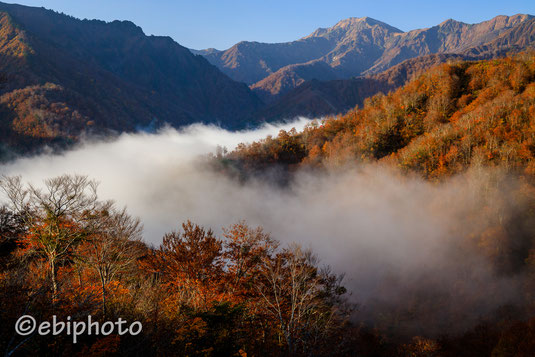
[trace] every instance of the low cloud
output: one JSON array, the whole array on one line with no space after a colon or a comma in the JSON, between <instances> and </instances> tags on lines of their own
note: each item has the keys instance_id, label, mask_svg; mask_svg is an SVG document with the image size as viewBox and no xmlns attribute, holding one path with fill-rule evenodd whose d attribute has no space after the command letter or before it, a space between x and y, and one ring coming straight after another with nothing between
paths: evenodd
<instances>
[{"instance_id":1,"label":"low cloud","mask_svg":"<svg viewBox=\"0 0 535 357\"><path fill-rule=\"evenodd\" d=\"M466 237L493 224L478 212L491 200L495 200L495 210L501 209L501 198L504 193L497 189L490 192L485 185L494 174L484 170L472 172L440 184L427 182L415 177L408 177L386 168L374 165L334 169L325 173L298 172L288 187L280 187L258 178L242 184L201 164L199 157L216 151L218 145L232 150L238 143L261 139L269 134L276 135L280 129L301 128L310 120L301 119L296 122L279 126L269 125L258 130L234 133L210 126L194 125L182 130L166 129L156 134L124 134L114 141L86 141L77 148L61 155L46 155L20 159L0 167L0 173L6 175L21 175L24 180L37 184L44 179L64 174L84 174L101 182L99 192L102 199L113 199L143 221L146 241L158 246L164 233L175 230L187 219L220 232L221 228L244 219L250 226L261 226L275 238L284 243L298 242L313 249L324 263L331 265L336 272L346 272L346 283L353 293L353 299L361 304L361 318L376 319L375 308L408 308L413 302L416 316L408 322L399 322L399 328L410 329L413 322L419 328L438 327L455 330L469 327L476 322L480 314L486 314L504 304L517 302L519 277L498 277L483 254L466 254ZM420 311L418 304L423 299L437 304L433 312Z\"/></svg>"}]
</instances>

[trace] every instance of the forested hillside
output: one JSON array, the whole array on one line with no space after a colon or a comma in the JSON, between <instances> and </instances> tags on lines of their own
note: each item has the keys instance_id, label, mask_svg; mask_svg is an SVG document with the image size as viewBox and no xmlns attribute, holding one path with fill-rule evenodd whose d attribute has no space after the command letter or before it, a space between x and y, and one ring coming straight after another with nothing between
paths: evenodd
<instances>
[{"instance_id":1,"label":"forested hillside","mask_svg":"<svg viewBox=\"0 0 535 357\"><path fill-rule=\"evenodd\" d=\"M345 115L329 118L308 127L303 132L281 133L278 137L243 146L227 157L243 165L259 166L272 164L325 166L352 163L381 162L401 168L407 172L416 172L428 179L441 179L477 166L490 166L501 167L528 175L534 175L535 133L535 57L532 51L512 57L494 60L441 64L420 75L401 88L387 95L381 93L365 100L362 108L357 108Z\"/></svg>"},{"instance_id":2,"label":"forested hillside","mask_svg":"<svg viewBox=\"0 0 535 357\"><path fill-rule=\"evenodd\" d=\"M234 82L200 56L196 56L168 37L146 36L139 27L128 21L115 21L110 23L94 20L81 20L46 9L0 3L0 124L2 128L0 138L3 148L23 152L45 145L65 146L79 138L81 134L108 134L112 131L125 132L154 127L166 123L177 127L196 122L216 123L229 128L244 127L250 122L253 113L262 103L245 85Z\"/></svg>"},{"instance_id":3,"label":"forested hillside","mask_svg":"<svg viewBox=\"0 0 535 357\"><path fill-rule=\"evenodd\" d=\"M529 52L502 59L441 64L416 77L403 87L386 95L379 94L365 100L363 106L343 115L314 123L301 132L281 131L278 136L241 146L218 160L217 168L244 181L263 176L275 168L278 173L286 173L278 184L287 185L295 174L302 171L339 173L349 166L359 169L377 166L400 174L400 182L415 175L440 187L460 180L469 197L477 197L483 205L478 210L458 219L458 227L451 227L463 248L457 254L466 258L482 257L491 264L497 275L521 280L522 292L518 293L519 305L508 305L491 315L486 315L478 326L467 332L440 338L414 337L412 344L395 347L402 356L527 356L534 353L535 289L533 285L535 242L535 53ZM394 339L423 324L421 319L430 322L435 311L443 311L443 319L427 325L428 335L440 323L439 331L459 325L463 319L460 309L470 301L456 301L456 308L447 307L448 293L441 293L441 281L423 283L428 277L416 284L421 287L430 284L428 290L407 286L403 304L392 306L380 299L372 305L372 319L377 329L372 335L368 335L369 355L396 355L389 344ZM485 285L480 291L482 297L490 298L500 293ZM456 278L460 290L465 278L475 284L468 276ZM470 227L464 232L455 232L461 226ZM373 339L391 336L380 342ZM385 286L384 294L388 295L389 288Z\"/></svg>"},{"instance_id":4,"label":"forested hillside","mask_svg":"<svg viewBox=\"0 0 535 357\"><path fill-rule=\"evenodd\" d=\"M208 50L191 52L168 37L145 35L141 28L129 21L114 21L82 20L42 8L0 3L0 160L5 161L21 153L34 153L46 147L61 149L71 147L83 137L105 136L142 130L151 131L168 124L176 128L198 122L215 124L232 130L254 127L264 122L287 120L300 116L321 116L346 112L369 96L398 88L414 75L436 63L460 59L490 59L533 47L535 19L530 15L498 16L488 21L472 25L449 20L431 28L404 32L372 18L352 18L341 21L331 28L321 29L297 41L279 44L241 42L226 51Z\"/></svg>"},{"instance_id":5,"label":"forested hillside","mask_svg":"<svg viewBox=\"0 0 535 357\"><path fill-rule=\"evenodd\" d=\"M497 60L441 64L415 77L396 92L375 95L349 113L309 125L301 132L293 130L250 144L243 144L228 154L223 150L196 163L215 182L199 200L207 199L204 208L217 206L212 200L224 200L225 207L238 198L223 182L231 182L244 191L248 200L266 197L259 205L260 210L276 203L281 211L293 196L314 197L315 191L295 183L331 176L334 180L318 181L335 185L337 178L365 177L356 183L389 181L379 188L390 190L385 206L372 198L368 208L388 211L385 218L358 216L345 198L366 193L346 180L335 186L313 219L327 214L335 206L363 226L369 218L372 237L380 241L379 227L392 225L384 242L361 241L359 248L380 247L369 259L387 259L378 265L361 254L345 267L352 270L354 280L362 272L369 274L376 288L350 291L353 281L321 263L313 250L292 243L282 244L261 228L251 227L237 217L219 234L188 221L163 237L162 243L152 247L143 241L142 222L112 202L99 199L96 183L83 176L60 176L35 187L19 177L1 177L0 186L4 206L0 211L0 323L1 347L9 355L28 355L36 351L48 351L48 355L324 356L532 356L535 352L535 53L525 53ZM12 327L23 313L48 322L55 314L60 320L85 318L89 314L102 323L119 318L143 323L143 332L136 336L115 334L101 336L82 334L75 345L71 336L15 335ZM408 212L396 212L395 207L417 212L425 210L431 222L417 221L422 237L403 236ZM322 242L327 251L347 228L342 218L334 215ZM292 217L279 217L279 224L295 225L307 233L303 223ZM400 268L384 276L366 268L367 264L377 269ZM263 182L271 187L264 197L253 194ZM400 262L387 260L391 251L401 254ZM410 252L400 239L415 240ZM298 208L306 212L309 201L304 200ZM348 241L361 239L351 230ZM410 269L414 259L426 263ZM283 198L267 202L269 196L276 194ZM188 175L187 170L175 170L175 175ZM446 235L432 235L440 227ZM203 179L193 176L196 186Z\"/></svg>"}]
</instances>

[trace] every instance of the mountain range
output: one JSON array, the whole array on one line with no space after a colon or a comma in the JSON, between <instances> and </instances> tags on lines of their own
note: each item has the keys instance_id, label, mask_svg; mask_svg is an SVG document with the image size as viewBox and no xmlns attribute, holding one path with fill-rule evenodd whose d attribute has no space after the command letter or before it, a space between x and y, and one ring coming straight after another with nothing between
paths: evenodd
<instances>
[{"instance_id":1,"label":"mountain range","mask_svg":"<svg viewBox=\"0 0 535 357\"><path fill-rule=\"evenodd\" d=\"M272 44L252 42L241 42L224 51L211 50L196 51L235 80L246 83L265 101L270 101L311 79L324 80L345 79L356 76L375 74L385 70L410 58L439 53L469 53L473 56L509 48L515 45L525 46L534 42L533 34L534 16L518 14L513 16L498 16L488 21L476 24L468 24L450 19L434 27L404 32L387 24L367 17L346 19L329 28L320 28L304 38L292 42Z\"/></svg>"},{"instance_id":2,"label":"mountain range","mask_svg":"<svg viewBox=\"0 0 535 357\"><path fill-rule=\"evenodd\" d=\"M363 103L364 99L379 92L387 92L400 86L415 75L439 63L458 60L494 58L533 47L535 40L535 18L530 15L498 16L488 21L471 25L449 19L434 27L406 32L368 17L346 19L329 28L319 28L308 36L293 42L269 44L254 42L241 42L224 51L212 49L197 51L187 49L168 37L145 35L140 27L128 21L81 20L46 9L0 3L0 155L14 148L22 152L46 145L62 147L71 144L85 134L101 134L153 129L165 124L177 127L196 122L213 123L232 129L244 128L265 121L277 121L301 115L319 116L341 113Z\"/></svg>"}]
</instances>

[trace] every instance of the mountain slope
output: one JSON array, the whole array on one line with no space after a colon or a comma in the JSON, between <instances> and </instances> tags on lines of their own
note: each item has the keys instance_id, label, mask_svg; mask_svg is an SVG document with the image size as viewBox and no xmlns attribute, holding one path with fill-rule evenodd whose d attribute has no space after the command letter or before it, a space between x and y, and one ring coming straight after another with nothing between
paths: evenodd
<instances>
[{"instance_id":1,"label":"mountain slope","mask_svg":"<svg viewBox=\"0 0 535 357\"><path fill-rule=\"evenodd\" d=\"M495 39L483 45L479 45L464 51L463 53L468 56L481 58L486 57L491 57L503 54L508 51L521 51L527 48L534 47L535 43L535 18L531 18L504 32Z\"/></svg>"},{"instance_id":2,"label":"mountain slope","mask_svg":"<svg viewBox=\"0 0 535 357\"><path fill-rule=\"evenodd\" d=\"M33 146L35 142L50 143L57 139L70 141L84 131L98 131L107 130L128 131L140 126L166 122L176 126L197 122L217 122L228 127L246 126L245 120L261 105L261 101L243 84L234 82L209 63L201 56L197 56L167 37L146 36L140 28L130 22L115 21L110 23L93 20L80 20L45 9L0 3L0 57L0 75L4 79L0 91L3 128L11 128L9 133L2 135L2 140L9 146L23 145ZM67 125L72 114L82 119L76 128ZM69 108L64 114L55 107ZM22 144L22 138L28 139Z\"/></svg>"},{"instance_id":3,"label":"mountain slope","mask_svg":"<svg viewBox=\"0 0 535 357\"><path fill-rule=\"evenodd\" d=\"M519 14L510 17L504 16L498 16L490 20L475 24L468 24L452 20L447 20L436 26L427 29L415 30L404 33L403 35L391 37L386 43L384 52L379 60L363 74L377 73L382 71L409 58L436 53L462 53L468 49L488 43L499 37L502 33L533 19L531 15L523 15Z\"/></svg>"},{"instance_id":4,"label":"mountain slope","mask_svg":"<svg viewBox=\"0 0 535 357\"><path fill-rule=\"evenodd\" d=\"M501 31L498 37L484 44L469 48L459 47L453 47L458 41L449 40L452 51L458 51L458 54L445 53L426 55L404 61L382 72L374 74L371 70L364 77L341 80L335 80L327 81L323 80L306 82L300 77L300 84L294 89L284 88L267 107L261 109L257 115L264 120L271 120L282 117L289 118L297 116L320 116L343 113L357 105L362 105L364 99L379 92L387 93L403 85L415 75L439 63L461 60L479 60L496 58L535 48L535 18L531 17L516 16L509 19L508 23L502 16L494 19L502 20L501 25L509 23L517 23L514 27ZM466 43L476 44L486 40L489 26L494 32L498 26L493 20L481 27L457 23L458 25L469 29ZM452 26L456 24L450 20L445 22L445 26ZM272 75L258 83L268 83ZM256 85L252 85L253 90L258 91L263 90Z\"/></svg>"},{"instance_id":5,"label":"mountain slope","mask_svg":"<svg viewBox=\"0 0 535 357\"><path fill-rule=\"evenodd\" d=\"M348 113L338 118L329 118L319 125L313 125L300 132L283 133L278 137L241 146L226 157L238 161L242 167L256 167L264 165L340 165L346 163L373 162L379 160L411 172L416 172L427 178L438 179L465 171L470 167L479 169L484 166L498 167L530 177L532 183L535 176L535 50L495 60L465 61L438 65L420 73L413 73L410 80L402 87L386 95L380 94L366 100L362 108ZM403 77L403 67L395 71Z\"/></svg>"},{"instance_id":6,"label":"mountain slope","mask_svg":"<svg viewBox=\"0 0 535 357\"><path fill-rule=\"evenodd\" d=\"M268 121L283 118L292 118L300 116L311 117L319 117L327 115L344 113L356 106L361 106L366 98L370 97L380 92L387 93L402 86L408 81L426 70L440 63L462 60L467 58L461 55L435 54L407 60L385 71L378 74L341 80L331 80L327 81L311 80L302 84L260 110L257 115L260 119Z\"/></svg>"},{"instance_id":7,"label":"mountain slope","mask_svg":"<svg viewBox=\"0 0 535 357\"><path fill-rule=\"evenodd\" d=\"M517 42L534 43L524 33L529 30L520 26L534 20L531 15L515 15L510 17L500 16L478 24L467 24L453 20L448 20L434 27L404 32L379 21L368 18L352 18L341 21L330 28L317 30L308 36L293 42L274 44L267 44L252 42L241 42L225 51L209 50L199 52L233 79L247 83L265 101L271 102L305 82L313 79L322 80L345 79L356 76L379 73L410 58L438 53L462 53L468 49L487 45L494 47L498 45L490 43L516 28Z\"/></svg>"},{"instance_id":8,"label":"mountain slope","mask_svg":"<svg viewBox=\"0 0 535 357\"><path fill-rule=\"evenodd\" d=\"M277 97L286 93L298 87L306 81L311 79L320 80L328 80L339 77L335 70L326 63L318 60L303 64L289 65L282 68L260 81L250 86L251 89L266 103L273 102Z\"/></svg>"},{"instance_id":9,"label":"mountain slope","mask_svg":"<svg viewBox=\"0 0 535 357\"><path fill-rule=\"evenodd\" d=\"M381 55L385 39L396 33L401 33L400 30L379 21L367 18L351 18L341 21L331 28L327 29L320 28L308 36L294 42L270 44L254 42L241 42L224 51L208 50L202 54L211 62L235 80L251 84L259 81L271 74L286 66L294 64L302 64L310 61L319 60L326 63L334 69L336 73L342 77L354 76L370 66L374 62L375 58Z\"/></svg>"}]
</instances>

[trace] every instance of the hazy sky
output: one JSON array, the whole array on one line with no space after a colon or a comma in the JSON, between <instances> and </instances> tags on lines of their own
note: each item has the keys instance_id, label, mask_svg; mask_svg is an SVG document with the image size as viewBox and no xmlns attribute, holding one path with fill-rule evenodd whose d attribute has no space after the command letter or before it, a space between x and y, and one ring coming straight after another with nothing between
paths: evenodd
<instances>
[{"instance_id":1,"label":"hazy sky","mask_svg":"<svg viewBox=\"0 0 535 357\"><path fill-rule=\"evenodd\" d=\"M41 6L82 18L109 20L130 20L142 27L146 34L167 35L186 47L198 49L211 47L225 49L242 40L266 42L282 42L294 40L310 33L319 27L330 27L343 18L368 16L380 20L405 31L435 25L449 18L470 23L479 22L493 17L499 14L512 15L518 13L526 13L535 14L535 0L529 0L460 0L436 1L362 0L271 0L267 1L255 0L234 0L230 1L212 0L82 0L20 0L5 2L36 6Z\"/></svg>"}]
</instances>

